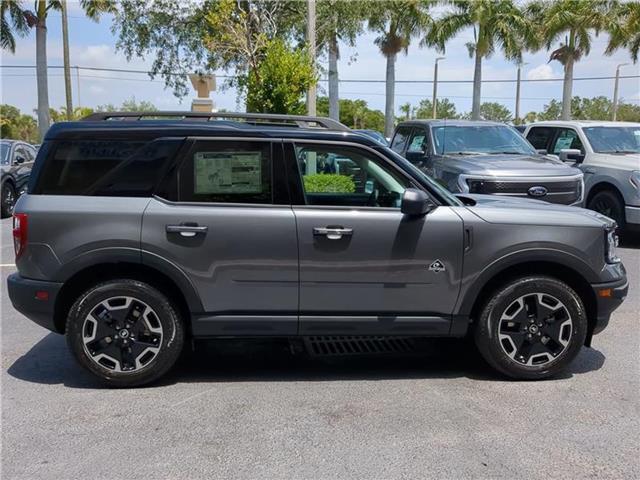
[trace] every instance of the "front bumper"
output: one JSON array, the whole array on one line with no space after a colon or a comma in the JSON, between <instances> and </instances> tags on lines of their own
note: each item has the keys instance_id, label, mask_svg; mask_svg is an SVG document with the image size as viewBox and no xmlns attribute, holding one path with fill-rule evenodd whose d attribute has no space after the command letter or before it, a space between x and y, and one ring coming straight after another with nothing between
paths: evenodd
<instances>
[{"instance_id":1,"label":"front bumper","mask_svg":"<svg viewBox=\"0 0 640 480\"><path fill-rule=\"evenodd\" d=\"M626 297L628 292L628 282L625 276L617 281L591 285L595 295L597 308L595 321L592 328L591 334L597 334L604 330L608 324L612 313L620 306Z\"/></svg>"},{"instance_id":2,"label":"front bumper","mask_svg":"<svg viewBox=\"0 0 640 480\"><path fill-rule=\"evenodd\" d=\"M640 227L640 207L626 206L625 209L625 218L627 225L631 225Z\"/></svg>"},{"instance_id":3,"label":"front bumper","mask_svg":"<svg viewBox=\"0 0 640 480\"><path fill-rule=\"evenodd\" d=\"M63 284L54 282L43 281L27 279L20 276L19 273L13 273L8 277L7 284L9 297L15 309L39 325L47 329L57 333L62 333L56 326L54 320L54 312L55 302L59 292Z\"/></svg>"}]
</instances>

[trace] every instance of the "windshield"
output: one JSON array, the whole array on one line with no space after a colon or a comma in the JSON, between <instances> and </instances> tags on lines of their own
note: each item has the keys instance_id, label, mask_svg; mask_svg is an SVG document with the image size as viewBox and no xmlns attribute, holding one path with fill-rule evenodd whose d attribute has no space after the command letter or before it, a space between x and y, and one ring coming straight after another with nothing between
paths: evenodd
<instances>
[{"instance_id":1,"label":"windshield","mask_svg":"<svg viewBox=\"0 0 640 480\"><path fill-rule=\"evenodd\" d=\"M458 198L451 194L451 192L408 161L403 157L389 148L390 147L381 147L378 149L400 166L403 170L407 171L411 174L424 185L429 187L438 193L451 205L456 206L460 206L464 205Z\"/></svg>"},{"instance_id":2,"label":"windshield","mask_svg":"<svg viewBox=\"0 0 640 480\"><path fill-rule=\"evenodd\" d=\"M470 125L468 126L442 126L432 127L433 136L435 144L435 150L437 154L479 155L486 154L503 154L532 155L536 153L532 146L514 129L505 125Z\"/></svg>"},{"instance_id":3,"label":"windshield","mask_svg":"<svg viewBox=\"0 0 640 480\"><path fill-rule=\"evenodd\" d=\"M9 165L10 163L9 154L11 147L11 145L7 142L0 142L0 164L3 165Z\"/></svg>"},{"instance_id":4,"label":"windshield","mask_svg":"<svg viewBox=\"0 0 640 480\"><path fill-rule=\"evenodd\" d=\"M595 153L640 153L640 125L635 126L623 127L590 127L582 128L591 145Z\"/></svg>"}]
</instances>

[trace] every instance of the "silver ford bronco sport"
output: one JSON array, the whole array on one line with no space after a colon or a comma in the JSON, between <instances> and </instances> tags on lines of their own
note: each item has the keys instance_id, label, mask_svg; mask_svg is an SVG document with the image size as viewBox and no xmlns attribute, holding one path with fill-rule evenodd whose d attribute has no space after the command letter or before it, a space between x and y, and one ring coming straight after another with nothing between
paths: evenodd
<instances>
[{"instance_id":1,"label":"silver ford bronco sport","mask_svg":"<svg viewBox=\"0 0 640 480\"><path fill-rule=\"evenodd\" d=\"M13 233L18 271L8 279L9 296L16 309L45 328L64 335L78 363L111 386L135 386L155 381L171 368L188 340L217 337L473 337L486 361L505 376L536 380L554 375L567 366L593 335L602 331L628 291L625 269L616 255L615 222L595 212L531 200L462 193L455 197L394 151L331 120L313 117L156 112L95 114L83 121L52 125L37 156L28 191L15 205Z\"/></svg>"}]
</instances>

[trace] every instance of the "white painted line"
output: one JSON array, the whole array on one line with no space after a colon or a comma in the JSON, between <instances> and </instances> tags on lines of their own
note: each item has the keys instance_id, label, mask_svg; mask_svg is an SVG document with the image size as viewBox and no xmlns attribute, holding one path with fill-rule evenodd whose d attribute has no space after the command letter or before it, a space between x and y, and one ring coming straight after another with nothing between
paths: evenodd
<instances>
[{"instance_id":1,"label":"white painted line","mask_svg":"<svg viewBox=\"0 0 640 480\"><path fill-rule=\"evenodd\" d=\"M0 264L0 267L15 267L15 264Z\"/></svg>"}]
</instances>

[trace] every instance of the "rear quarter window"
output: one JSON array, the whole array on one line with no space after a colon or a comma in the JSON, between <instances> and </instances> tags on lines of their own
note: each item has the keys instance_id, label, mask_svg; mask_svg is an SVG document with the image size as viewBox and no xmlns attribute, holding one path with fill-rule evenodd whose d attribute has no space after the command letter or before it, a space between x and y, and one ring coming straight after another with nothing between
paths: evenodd
<instances>
[{"instance_id":1,"label":"rear quarter window","mask_svg":"<svg viewBox=\"0 0 640 480\"><path fill-rule=\"evenodd\" d=\"M154 141L92 140L74 140L55 140L46 157L34 190L35 194L70 195L131 196L149 196L169 163L182 143L183 139L159 139Z\"/></svg>"}]
</instances>

